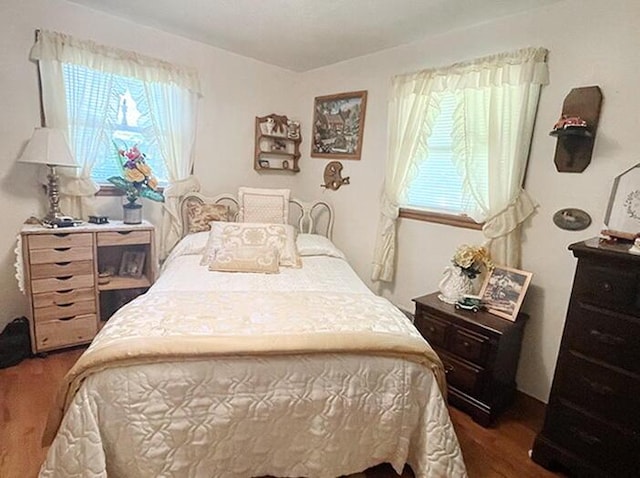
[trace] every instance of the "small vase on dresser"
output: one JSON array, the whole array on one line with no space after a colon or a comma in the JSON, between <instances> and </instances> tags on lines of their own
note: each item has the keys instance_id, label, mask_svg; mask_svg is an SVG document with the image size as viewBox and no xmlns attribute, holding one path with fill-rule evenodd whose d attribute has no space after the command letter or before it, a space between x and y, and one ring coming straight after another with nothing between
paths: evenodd
<instances>
[{"instance_id":1,"label":"small vase on dresser","mask_svg":"<svg viewBox=\"0 0 640 478\"><path fill-rule=\"evenodd\" d=\"M437 297L442 301L451 304L455 303L459 300L466 294L472 293L473 289L473 284L471 279L458 267L451 265L452 266L447 266L443 272L443 277L439 284L439 289L440 293Z\"/></svg>"},{"instance_id":2,"label":"small vase on dresser","mask_svg":"<svg viewBox=\"0 0 640 478\"><path fill-rule=\"evenodd\" d=\"M123 224L142 224L142 204L135 202L128 202L123 205Z\"/></svg>"}]
</instances>

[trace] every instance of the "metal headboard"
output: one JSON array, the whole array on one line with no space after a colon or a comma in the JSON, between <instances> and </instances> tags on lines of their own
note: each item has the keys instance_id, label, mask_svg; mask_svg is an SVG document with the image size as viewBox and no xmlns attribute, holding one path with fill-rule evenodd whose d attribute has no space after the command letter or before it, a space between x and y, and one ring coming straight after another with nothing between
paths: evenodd
<instances>
[{"instance_id":1,"label":"metal headboard","mask_svg":"<svg viewBox=\"0 0 640 478\"><path fill-rule=\"evenodd\" d=\"M297 228L299 232L320 234L332 239L334 216L333 207L325 201L304 202L294 198L289 199L289 223ZM207 197L197 192L189 192L181 200L182 237L188 233L187 210L186 205L193 201L202 204L222 204L228 206L230 211L229 216L229 221L237 221L239 209L239 203L235 196L228 194L222 194L212 197Z\"/></svg>"}]
</instances>

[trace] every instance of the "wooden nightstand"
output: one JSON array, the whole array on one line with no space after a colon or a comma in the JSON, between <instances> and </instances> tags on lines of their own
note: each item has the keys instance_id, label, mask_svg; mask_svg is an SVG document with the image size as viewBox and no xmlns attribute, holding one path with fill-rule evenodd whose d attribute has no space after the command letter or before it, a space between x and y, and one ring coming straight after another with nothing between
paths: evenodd
<instances>
[{"instance_id":1,"label":"wooden nightstand","mask_svg":"<svg viewBox=\"0 0 640 478\"><path fill-rule=\"evenodd\" d=\"M475 421L486 427L512 402L516 388L515 378L525 322L529 318L526 314L520 313L515 323L483 311L475 312L455 309L454 305L444 303L437 298L438 293L432 293L412 300L416 303L415 325L442 359L447 376L449 402L454 406L470 414Z\"/></svg>"},{"instance_id":2,"label":"wooden nightstand","mask_svg":"<svg viewBox=\"0 0 640 478\"><path fill-rule=\"evenodd\" d=\"M139 225L126 225L118 221L113 221L108 224L100 225L87 224L75 227L51 229L36 225L25 225L21 231L26 290L29 301L29 313L32 348L33 353L41 353L90 342L104 321L121 305L122 299L118 294L125 295L130 299L148 289L156 278L156 265L154 227L146 221ZM121 277L117 275L123 255L127 251L144 252L144 263L140 277ZM111 268L115 273L105 285L98 282L98 273Z\"/></svg>"}]
</instances>

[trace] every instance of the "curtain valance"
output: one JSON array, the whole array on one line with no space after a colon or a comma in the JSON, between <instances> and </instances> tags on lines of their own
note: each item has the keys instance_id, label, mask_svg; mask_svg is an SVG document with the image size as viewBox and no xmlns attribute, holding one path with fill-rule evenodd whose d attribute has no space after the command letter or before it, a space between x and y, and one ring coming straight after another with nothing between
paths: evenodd
<instances>
[{"instance_id":1,"label":"curtain valance","mask_svg":"<svg viewBox=\"0 0 640 478\"><path fill-rule=\"evenodd\" d=\"M424 83L429 82L429 92L453 91L468 88L480 88L492 86L507 85L535 84L544 85L548 83L548 70L546 59L548 51L543 48L525 48L519 50L489 56L466 62L457 63L450 66L427 69L407 74L399 75L393 77L392 96L406 94L407 88L411 88L412 92L417 95L425 94Z\"/></svg>"},{"instance_id":2,"label":"curtain valance","mask_svg":"<svg viewBox=\"0 0 640 478\"><path fill-rule=\"evenodd\" d=\"M93 41L78 39L66 34L41 30L31 51L30 58L35 61L54 61L80 65L102 72L137 78L144 81L175 85L201 95L199 79L197 72L189 68L174 65L168 62L129 51L97 44Z\"/></svg>"}]
</instances>

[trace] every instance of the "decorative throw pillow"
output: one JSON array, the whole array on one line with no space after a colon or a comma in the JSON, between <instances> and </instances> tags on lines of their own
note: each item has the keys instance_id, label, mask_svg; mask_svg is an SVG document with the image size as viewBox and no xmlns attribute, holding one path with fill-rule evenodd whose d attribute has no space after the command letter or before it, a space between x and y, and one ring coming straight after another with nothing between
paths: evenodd
<instances>
[{"instance_id":1,"label":"decorative throw pillow","mask_svg":"<svg viewBox=\"0 0 640 478\"><path fill-rule=\"evenodd\" d=\"M202 204L195 201L191 201L186 204L187 211L188 233L193 233L206 231L210 230L210 223L213 221L228 221L229 208L225 205L219 204Z\"/></svg>"},{"instance_id":2,"label":"decorative throw pillow","mask_svg":"<svg viewBox=\"0 0 640 478\"><path fill-rule=\"evenodd\" d=\"M207 265L214 259L217 250L232 247L238 248L249 247L274 247L278 252L280 266L301 267L301 260L296 249L296 236L297 232L291 225L283 224L235 223L213 222L206 247L200 265Z\"/></svg>"},{"instance_id":3,"label":"decorative throw pillow","mask_svg":"<svg viewBox=\"0 0 640 478\"><path fill-rule=\"evenodd\" d=\"M296 242L298 252L300 256L326 256L339 258L347 260L344 253L337 248L327 237L317 234L298 234Z\"/></svg>"},{"instance_id":4,"label":"decorative throw pillow","mask_svg":"<svg viewBox=\"0 0 640 478\"><path fill-rule=\"evenodd\" d=\"M279 256L277 251L274 247L262 246L255 247L249 246L244 247L226 247L216 250L215 256L210 261L208 267L210 271L227 272L242 272L265 273L279 273Z\"/></svg>"},{"instance_id":5,"label":"decorative throw pillow","mask_svg":"<svg viewBox=\"0 0 640 478\"><path fill-rule=\"evenodd\" d=\"M239 209L238 222L274 224L287 224L289 215L289 205L290 189L265 189L240 187L238 194Z\"/></svg>"}]
</instances>

